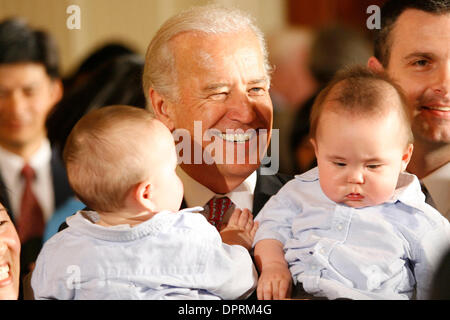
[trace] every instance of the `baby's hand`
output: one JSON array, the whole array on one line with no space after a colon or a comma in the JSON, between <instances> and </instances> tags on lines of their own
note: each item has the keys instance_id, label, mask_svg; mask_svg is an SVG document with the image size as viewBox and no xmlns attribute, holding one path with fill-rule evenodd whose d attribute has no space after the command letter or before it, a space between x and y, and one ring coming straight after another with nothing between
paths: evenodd
<instances>
[{"instance_id":1,"label":"baby's hand","mask_svg":"<svg viewBox=\"0 0 450 320\"><path fill-rule=\"evenodd\" d=\"M244 247L248 250L252 249L252 245L255 234L258 227L258 223L253 221L253 217L251 212L247 209L242 210L238 209L235 209L226 226L221 229L220 233L223 242L232 245L240 245Z\"/></svg>"},{"instance_id":2,"label":"baby's hand","mask_svg":"<svg viewBox=\"0 0 450 320\"><path fill-rule=\"evenodd\" d=\"M257 298L260 300L278 300L288 298L290 298L292 289L292 281L291 274L289 270L286 265L278 264L273 264L269 266L265 266L259 278L257 288Z\"/></svg>"}]
</instances>

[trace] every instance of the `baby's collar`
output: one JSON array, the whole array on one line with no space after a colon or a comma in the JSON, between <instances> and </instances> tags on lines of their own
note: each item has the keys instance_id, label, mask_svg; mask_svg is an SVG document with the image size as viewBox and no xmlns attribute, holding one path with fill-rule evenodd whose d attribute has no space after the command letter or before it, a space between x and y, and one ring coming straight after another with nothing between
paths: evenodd
<instances>
[{"instance_id":1,"label":"baby's collar","mask_svg":"<svg viewBox=\"0 0 450 320\"><path fill-rule=\"evenodd\" d=\"M319 180L319 172L318 167L314 167L316 168L311 169L308 171L299 175L295 175L295 178L305 182L311 182Z\"/></svg>"},{"instance_id":2,"label":"baby's collar","mask_svg":"<svg viewBox=\"0 0 450 320\"><path fill-rule=\"evenodd\" d=\"M395 191L390 200L387 201L387 203L394 203L399 201L409 206L417 208L421 206L421 204L425 202L425 197L421 190L420 182L416 176L412 174L406 172L402 172L399 177Z\"/></svg>"}]
</instances>

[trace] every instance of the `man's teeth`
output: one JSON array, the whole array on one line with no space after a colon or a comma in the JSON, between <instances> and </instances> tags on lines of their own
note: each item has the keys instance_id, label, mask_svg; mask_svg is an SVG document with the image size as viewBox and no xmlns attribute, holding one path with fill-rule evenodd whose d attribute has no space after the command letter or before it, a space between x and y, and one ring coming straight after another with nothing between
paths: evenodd
<instances>
[{"instance_id":1,"label":"man's teeth","mask_svg":"<svg viewBox=\"0 0 450 320\"><path fill-rule=\"evenodd\" d=\"M0 266L0 281L5 279L9 277L9 265L3 265L5 266Z\"/></svg>"},{"instance_id":2,"label":"man's teeth","mask_svg":"<svg viewBox=\"0 0 450 320\"><path fill-rule=\"evenodd\" d=\"M450 107L439 107L429 106L424 107L427 109L441 111L450 111Z\"/></svg>"},{"instance_id":3,"label":"man's teeth","mask_svg":"<svg viewBox=\"0 0 450 320\"><path fill-rule=\"evenodd\" d=\"M230 142L245 142L249 140L253 137L253 134L246 133L242 134L227 134L221 133L220 136L223 139Z\"/></svg>"}]
</instances>

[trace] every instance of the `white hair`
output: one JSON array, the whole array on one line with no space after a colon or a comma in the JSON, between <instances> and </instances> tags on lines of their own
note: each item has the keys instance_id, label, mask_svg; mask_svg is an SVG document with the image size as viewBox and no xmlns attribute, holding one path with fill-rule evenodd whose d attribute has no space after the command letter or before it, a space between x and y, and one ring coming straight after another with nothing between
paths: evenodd
<instances>
[{"instance_id":1,"label":"white hair","mask_svg":"<svg viewBox=\"0 0 450 320\"><path fill-rule=\"evenodd\" d=\"M237 9L224 7L215 5L206 5L208 6L194 7L182 12L167 20L160 28L150 43L147 50L143 75L143 85L144 93L147 99L147 104L150 110L151 102L148 96L149 88L151 87L160 94L173 101L178 100L177 77L175 70L174 56L169 47L169 41L181 33L195 31L210 34L215 34L234 33L246 30L251 30L257 38L260 44L264 59L264 65L268 78L271 70L268 59L268 55L264 36L261 30L255 25L254 20L250 15Z\"/></svg>"}]
</instances>

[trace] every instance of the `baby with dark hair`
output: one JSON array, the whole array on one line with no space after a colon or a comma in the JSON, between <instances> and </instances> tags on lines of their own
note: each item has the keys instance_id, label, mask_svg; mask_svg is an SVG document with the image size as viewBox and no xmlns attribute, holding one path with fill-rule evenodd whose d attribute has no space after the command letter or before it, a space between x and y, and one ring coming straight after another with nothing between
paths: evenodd
<instances>
[{"instance_id":1,"label":"baby with dark hair","mask_svg":"<svg viewBox=\"0 0 450 320\"><path fill-rule=\"evenodd\" d=\"M450 226L448 221L437 211L426 203L417 177L405 172L413 151L410 115L401 89L385 75L377 75L362 67L356 67L339 73L319 95L314 104L311 116L311 142L314 147L318 166L289 182L274 196L269 200L256 219L260 224L254 240L256 262L261 272L257 292L260 299L283 298L290 295L292 280L297 287L294 296L357 299L411 299L415 292L418 299L428 298L432 277L440 258L450 246Z\"/></svg>"}]
</instances>

